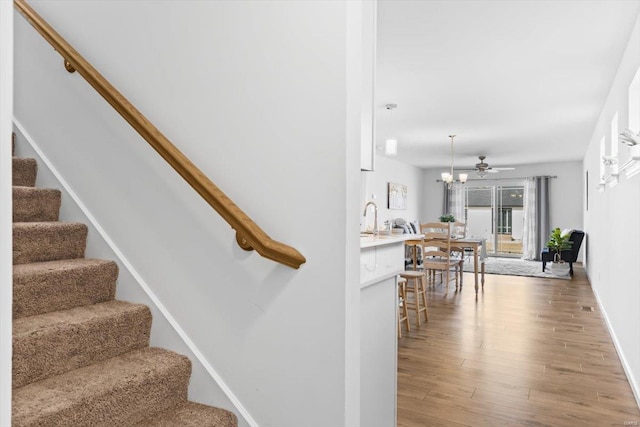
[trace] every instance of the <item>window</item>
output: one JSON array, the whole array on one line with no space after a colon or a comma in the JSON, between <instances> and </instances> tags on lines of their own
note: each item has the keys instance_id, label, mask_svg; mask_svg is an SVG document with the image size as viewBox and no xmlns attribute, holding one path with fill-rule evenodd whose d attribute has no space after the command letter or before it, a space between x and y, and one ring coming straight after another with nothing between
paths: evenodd
<instances>
[{"instance_id":1,"label":"window","mask_svg":"<svg viewBox=\"0 0 640 427\"><path fill-rule=\"evenodd\" d=\"M467 226L467 236L487 238L487 251L489 255L510 256L518 256L522 254L522 243L524 220L523 203L524 185L515 183L511 185L489 185L476 187L469 185L465 187L465 219Z\"/></svg>"},{"instance_id":2,"label":"window","mask_svg":"<svg viewBox=\"0 0 640 427\"><path fill-rule=\"evenodd\" d=\"M611 125L610 155L612 163L610 165L610 174L618 176L618 144L619 146L618 137L618 112L616 112L612 120Z\"/></svg>"},{"instance_id":3,"label":"window","mask_svg":"<svg viewBox=\"0 0 640 427\"><path fill-rule=\"evenodd\" d=\"M628 94L629 110L629 119L628 121L629 125L629 129L637 133L640 133L640 67L635 75L629 88Z\"/></svg>"},{"instance_id":4,"label":"window","mask_svg":"<svg viewBox=\"0 0 640 427\"><path fill-rule=\"evenodd\" d=\"M512 235L512 208L505 208L503 207L499 209L498 228L498 234L508 235Z\"/></svg>"},{"instance_id":5,"label":"window","mask_svg":"<svg viewBox=\"0 0 640 427\"><path fill-rule=\"evenodd\" d=\"M605 167L603 160L603 159L606 154L605 141L605 137L603 136L600 141L600 156L599 160L600 168L600 184L602 184L605 182L605 178L606 174Z\"/></svg>"},{"instance_id":6,"label":"window","mask_svg":"<svg viewBox=\"0 0 640 427\"><path fill-rule=\"evenodd\" d=\"M628 96L628 115L628 129L635 134L640 134L640 67L636 72L636 73L629 87ZM625 170L627 178L635 175L640 174L640 145L636 145L634 146L624 148L629 151L629 156L631 161L626 163L625 166L632 165Z\"/></svg>"}]
</instances>

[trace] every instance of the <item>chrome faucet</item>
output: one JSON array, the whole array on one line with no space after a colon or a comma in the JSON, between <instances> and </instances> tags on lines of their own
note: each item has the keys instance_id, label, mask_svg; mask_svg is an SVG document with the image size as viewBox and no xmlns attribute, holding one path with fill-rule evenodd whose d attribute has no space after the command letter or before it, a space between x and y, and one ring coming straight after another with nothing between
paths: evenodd
<instances>
[{"instance_id":1,"label":"chrome faucet","mask_svg":"<svg viewBox=\"0 0 640 427\"><path fill-rule=\"evenodd\" d=\"M377 216L378 210L377 206L374 201L370 201L368 202L367 202L364 208L363 217L366 219L368 208L371 204L374 208L374 225L373 232L374 236L378 236L378 220Z\"/></svg>"}]
</instances>

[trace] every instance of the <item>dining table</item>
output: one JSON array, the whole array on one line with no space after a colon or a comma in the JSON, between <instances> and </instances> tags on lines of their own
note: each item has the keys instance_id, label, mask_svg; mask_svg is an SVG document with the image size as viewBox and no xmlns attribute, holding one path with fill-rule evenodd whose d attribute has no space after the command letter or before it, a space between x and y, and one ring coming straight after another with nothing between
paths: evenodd
<instances>
[{"instance_id":1,"label":"dining table","mask_svg":"<svg viewBox=\"0 0 640 427\"><path fill-rule=\"evenodd\" d=\"M486 239L482 238L466 237L461 238L451 238L451 245L470 250L473 252L474 268L474 284L476 295L478 292L480 283L484 290L484 282L485 266L484 262L486 257ZM412 247L412 257L414 270L416 270L418 265L417 260L417 247L422 246L425 242L422 235L416 235L416 239L405 240L405 245L411 247Z\"/></svg>"}]
</instances>

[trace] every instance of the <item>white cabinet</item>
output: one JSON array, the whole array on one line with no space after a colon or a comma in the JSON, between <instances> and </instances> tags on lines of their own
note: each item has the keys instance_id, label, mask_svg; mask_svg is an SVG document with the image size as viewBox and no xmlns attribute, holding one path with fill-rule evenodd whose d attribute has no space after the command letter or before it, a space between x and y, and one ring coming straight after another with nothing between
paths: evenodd
<instances>
[{"instance_id":1,"label":"white cabinet","mask_svg":"<svg viewBox=\"0 0 640 427\"><path fill-rule=\"evenodd\" d=\"M392 427L396 425L397 361L397 305L396 276L386 279L361 289L360 297L361 303L360 317L361 325L360 344L361 370L360 393L361 398L360 415L360 425L368 427Z\"/></svg>"},{"instance_id":2,"label":"white cabinet","mask_svg":"<svg viewBox=\"0 0 640 427\"><path fill-rule=\"evenodd\" d=\"M362 70L361 77L362 81L361 96L361 170L366 171L373 171L375 164L375 95L376 43L377 1L364 1L362 4Z\"/></svg>"},{"instance_id":3,"label":"white cabinet","mask_svg":"<svg viewBox=\"0 0 640 427\"><path fill-rule=\"evenodd\" d=\"M360 278L361 288L382 279L396 274L403 269L404 264L404 240L388 244L384 244L367 247L361 247L361 259Z\"/></svg>"},{"instance_id":4,"label":"white cabinet","mask_svg":"<svg viewBox=\"0 0 640 427\"><path fill-rule=\"evenodd\" d=\"M404 241L408 237L370 238L361 238L360 320L360 425L370 427L391 427L396 425L397 389L397 314L398 306L397 283L397 274L404 270Z\"/></svg>"}]
</instances>

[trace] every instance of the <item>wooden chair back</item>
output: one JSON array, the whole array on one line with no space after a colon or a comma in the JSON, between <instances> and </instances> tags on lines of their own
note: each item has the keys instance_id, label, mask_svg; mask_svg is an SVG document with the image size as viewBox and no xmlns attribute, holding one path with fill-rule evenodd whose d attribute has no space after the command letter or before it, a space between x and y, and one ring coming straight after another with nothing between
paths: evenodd
<instances>
[{"instance_id":1,"label":"wooden chair back","mask_svg":"<svg viewBox=\"0 0 640 427\"><path fill-rule=\"evenodd\" d=\"M424 236L424 241L447 241L450 239L451 229L450 223L436 222L432 222L430 223L424 223L420 224L421 232Z\"/></svg>"},{"instance_id":2,"label":"wooden chair back","mask_svg":"<svg viewBox=\"0 0 640 427\"><path fill-rule=\"evenodd\" d=\"M440 260L444 260L448 261L450 257L451 235L451 223L434 222L430 223L421 224L421 232L424 236L423 246L422 250L423 254L423 261L426 262L428 258L432 259L436 258Z\"/></svg>"},{"instance_id":3,"label":"wooden chair back","mask_svg":"<svg viewBox=\"0 0 640 427\"><path fill-rule=\"evenodd\" d=\"M453 227L452 223L433 222L435 223L429 223L421 224L421 232L425 236L422 244L423 262L423 267L426 272L430 272L430 277L435 281L435 272L439 271L448 288L451 269L454 269L456 288L458 287L458 279L461 275L462 269L460 259L462 259L463 249L459 247L452 248L451 235ZM456 253L462 251L462 253L456 259L452 258L452 252Z\"/></svg>"},{"instance_id":4,"label":"wooden chair back","mask_svg":"<svg viewBox=\"0 0 640 427\"><path fill-rule=\"evenodd\" d=\"M455 221L452 226L452 231L451 233L453 238L465 238L466 236L466 223Z\"/></svg>"}]
</instances>

